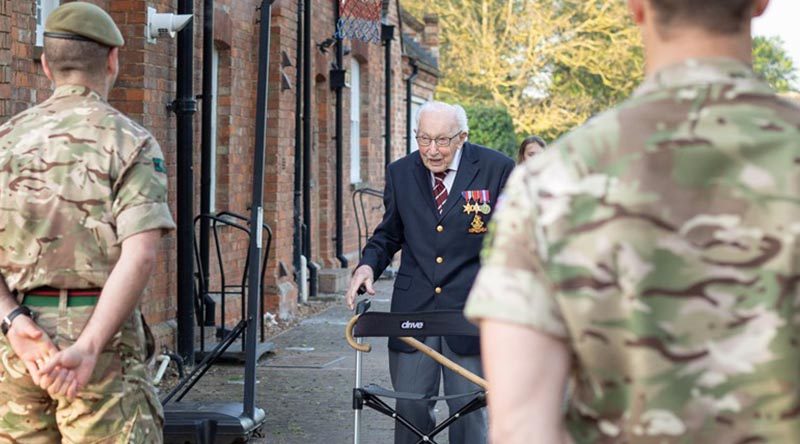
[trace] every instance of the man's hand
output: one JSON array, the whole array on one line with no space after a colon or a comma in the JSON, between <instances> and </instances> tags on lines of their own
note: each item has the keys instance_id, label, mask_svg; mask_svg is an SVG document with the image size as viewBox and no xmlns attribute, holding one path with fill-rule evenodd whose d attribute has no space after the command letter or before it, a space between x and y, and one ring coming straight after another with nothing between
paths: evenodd
<instances>
[{"instance_id":1,"label":"man's hand","mask_svg":"<svg viewBox=\"0 0 800 444\"><path fill-rule=\"evenodd\" d=\"M58 351L48 335L30 318L26 316L18 316L13 321L6 337L13 351L22 361L32 378L35 384L40 385L40 366Z\"/></svg>"},{"instance_id":2,"label":"man's hand","mask_svg":"<svg viewBox=\"0 0 800 444\"><path fill-rule=\"evenodd\" d=\"M46 374L54 381L47 389L52 394L64 394L71 400L75 398L77 392L85 387L91 378L98 359L98 352L76 341L75 344L57 353L48 360L40 369L43 375ZM71 372L75 373L73 380L69 380L67 375Z\"/></svg>"},{"instance_id":3,"label":"man's hand","mask_svg":"<svg viewBox=\"0 0 800 444\"><path fill-rule=\"evenodd\" d=\"M359 289L363 287L366 292L371 296L375 296L375 291L373 287L373 277L374 273L372 269L369 265L362 265L356 269L351 278L350 285L346 295L346 302L349 308L353 310L355 306L355 300L358 294Z\"/></svg>"}]
</instances>

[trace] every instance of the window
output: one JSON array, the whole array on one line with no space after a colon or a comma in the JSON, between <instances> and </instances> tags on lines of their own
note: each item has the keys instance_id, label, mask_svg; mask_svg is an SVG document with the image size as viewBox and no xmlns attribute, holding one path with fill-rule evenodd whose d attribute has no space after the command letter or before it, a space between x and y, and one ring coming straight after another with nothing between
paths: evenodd
<instances>
[{"instance_id":1,"label":"window","mask_svg":"<svg viewBox=\"0 0 800 444\"><path fill-rule=\"evenodd\" d=\"M217 129L219 122L218 109L219 63L219 51L215 44L212 50L211 79L211 93L212 97L210 109L211 107L212 122L210 132L211 156L209 160L210 172L210 189L209 213L216 213L217 179Z\"/></svg>"},{"instance_id":2,"label":"window","mask_svg":"<svg viewBox=\"0 0 800 444\"><path fill-rule=\"evenodd\" d=\"M353 184L361 182L360 170L361 154L361 148L360 143L361 137L360 116L361 118L360 105L360 93L361 89L360 78L360 63L351 57L350 94L351 92L350 103L350 180Z\"/></svg>"},{"instance_id":3,"label":"window","mask_svg":"<svg viewBox=\"0 0 800 444\"><path fill-rule=\"evenodd\" d=\"M425 100L421 98L416 96L412 96L411 113L410 117L411 119L411 131L408 136L411 141L411 152L418 151L418 144L416 139L417 121L417 115L421 106L425 103Z\"/></svg>"},{"instance_id":4,"label":"window","mask_svg":"<svg viewBox=\"0 0 800 444\"><path fill-rule=\"evenodd\" d=\"M41 47L43 46L44 31L44 27L47 16L55 9L59 6L60 0L36 0L36 46Z\"/></svg>"}]
</instances>

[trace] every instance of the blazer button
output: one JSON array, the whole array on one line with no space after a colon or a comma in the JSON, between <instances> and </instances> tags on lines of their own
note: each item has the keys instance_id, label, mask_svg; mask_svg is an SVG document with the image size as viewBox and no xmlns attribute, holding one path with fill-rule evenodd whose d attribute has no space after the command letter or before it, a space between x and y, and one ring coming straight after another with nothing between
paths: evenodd
<instances>
[{"instance_id":1,"label":"blazer button","mask_svg":"<svg viewBox=\"0 0 800 444\"><path fill-rule=\"evenodd\" d=\"M436 294L441 294L442 292L442 288L440 287L436 287L434 291L435 291Z\"/></svg>"},{"instance_id":2,"label":"blazer button","mask_svg":"<svg viewBox=\"0 0 800 444\"><path fill-rule=\"evenodd\" d=\"M444 227L442 225L438 225L436 228L437 233L438 232L442 232L444 231Z\"/></svg>"},{"instance_id":3,"label":"blazer button","mask_svg":"<svg viewBox=\"0 0 800 444\"><path fill-rule=\"evenodd\" d=\"M436 263L438 264L442 264L444 260L442 257L437 257L436 259Z\"/></svg>"}]
</instances>

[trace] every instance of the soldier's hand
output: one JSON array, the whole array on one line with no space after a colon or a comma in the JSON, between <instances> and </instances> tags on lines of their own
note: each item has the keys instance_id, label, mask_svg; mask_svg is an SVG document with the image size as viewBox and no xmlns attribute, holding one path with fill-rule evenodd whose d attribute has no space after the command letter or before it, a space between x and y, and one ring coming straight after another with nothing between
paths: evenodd
<instances>
[{"instance_id":1,"label":"soldier's hand","mask_svg":"<svg viewBox=\"0 0 800 444\"><path fill-rule=\"evenodd\" d=\"M349 288L346 294L346 302L348 307L352 310L355 306L355 300L358 294L365 292L371 296L375 295L375 291L373 287L373 277L374 273L372 268L368 265L362 265L356 269L351 278Z\"/></svg>"},{"instance_id":2,"label":"soldier's hand","mask_svg":"<svg viewBox=\"0 0 800 444\"><path fill-rule=\"evenodd\" d=\"M90 380L98 359L98 352L90 349L79 342L76 343L55 354L39 370L44 374L48 374L55 382L61 374L61 370L65 370L74 372L74 380L65 386L53 387L58 389L56 391L65 395L70 400L74 399L78 392L86 386Z\"/></svg>"},{"instance_id":3,"label":"soldier's hand","mask_svg":"<svg viewBox=\"0 0 800 444\"><path fill-rule=\"evenodd\" d=\"M40 367L44 362L58 351L49 336L30 318L26 316L18 316L12 324L6 336L11 347L14 352L23 362L35 384L40 385Z\"/></svg>"},{"instance_id":4,"label":"soldier's hand","mask_svg":"<svg viewBox=\"0 0 800 444\"><path fill-rule=\"evenodd\" d=\"M51 398L54 399L58 396L66 396L72 390L77 391L77 381L75 372L72 370L68 370L58 366L55 370L42 377L42 388L46 389ZM43 385L49 383L46 387ZM55 377L51 376L55 373ZM74 395L70 398L73 399Z\"/></svg>"}]
</instances>

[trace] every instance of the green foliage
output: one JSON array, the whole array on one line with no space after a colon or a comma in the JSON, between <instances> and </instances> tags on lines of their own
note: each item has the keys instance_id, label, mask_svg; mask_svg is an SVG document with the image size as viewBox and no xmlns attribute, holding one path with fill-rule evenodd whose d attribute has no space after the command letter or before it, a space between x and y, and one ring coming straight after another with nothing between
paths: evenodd
<instances>
[{"instance_id":1,"label":"green foliage","mask_svg":"<svg viewBox=\"0 0 800 444\"><path fill-rule=\"evenodd\" d=\"M507 109L501 107L482 105L469 105L464 107L468 117L470 131L469 136L470 142L482 145L500 151L512 158L516 157L517 144L513 121L511 116Z\"/></svg>"},{"instance_id":2,"label":"green foliage","mask_svg":"<svg viewBox=\"0 0 800 444\"><path fill-rule=\"evenodd\" d=\"M760 75L778 92L787 92L798 88L798 77L796 68L792 60L787 53L783 46L783 41L778 37L767 37L758 36L753 39L753 62L754 70Z\"/></svg>"},{"instance_id":3,"label":"green foliage","mask_svg":"<svg viewBox=\"0 0 800 444\"><path fill-rule=\"evenodd\" d=\"M633 22L624 1L589 0L402 0L402 7L419 17L427 13L438 14L440 26L440 77L436 92L437 99L458 103L485 104L505 109L510 114L516 131L521 134L537 134L551 141L600 112L614 106L629 96L644 77L644 54L638 29ZM756 37L754 41L754 68L779 92L800 89L800 76L779 39ZM484 143L505 152L510 144L490 138ZM470 115L476 128L485 123ZM473 140L483 136L473 132Z\"/></svg>"}]
</instances>

